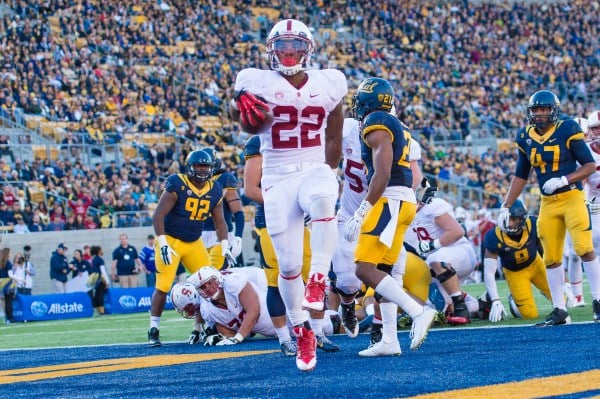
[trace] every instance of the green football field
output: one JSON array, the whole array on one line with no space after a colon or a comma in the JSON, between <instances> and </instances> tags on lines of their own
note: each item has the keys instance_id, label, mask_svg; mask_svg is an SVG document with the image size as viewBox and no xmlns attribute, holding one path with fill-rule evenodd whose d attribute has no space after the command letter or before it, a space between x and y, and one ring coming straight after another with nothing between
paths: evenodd
<instances>
[{"instance_id":1,"label":"green football field","mask_svg":"<svg viewBox=\"0 0 600 399\"><path fill-rule=\"evenodd\" d=\"M23 323L5 324L0 325L0 349L33 348L44 348L70 346L142 343L147 342L147 331L149 324L149 313L144 313L97 316L90 318ZM182 318L175 310L164 311L161 323L161 338L163 342L176 341L186 341L192 329L192 321ZM508 318L494 325L523 325L532 324L543 319L552 310L550 302L534 289L539 310L541 316L536 320L529 320L515 319L509 314ZM570 308L569 313L573 322L588 322L592 320L591 299L587 282L585 280L583 290L587 306L580 308ZM485 291L484 283L463 285L463 290L476 297L482 295ZM498 290L503 303L508 313L508 305L507 300L508 290L504 280L498 280ZM487 321L476 320L467 326L473 328L493 325Z\"/></svg>"}]
</instances>

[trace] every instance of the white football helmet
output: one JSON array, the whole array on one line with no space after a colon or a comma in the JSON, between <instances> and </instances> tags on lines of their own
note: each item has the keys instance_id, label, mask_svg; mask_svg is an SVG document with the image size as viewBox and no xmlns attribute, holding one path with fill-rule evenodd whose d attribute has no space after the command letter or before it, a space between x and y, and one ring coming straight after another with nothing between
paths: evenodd
<instances>
[{"instance_id":1,"label":"white football helmet","mask_svg":"<svg viewBox=\"0 0 600 399\"><path fill-rule=\"evenodd\" d=\"M301 71L307 70L310 66L310 60L315 48L315 43L312 34L306 25L298 20L290 19L279 21L272 29L267 38L266 49L270 62L271 69L291 77Z\"/></svg>"},{"instance_id":2,"label":"white football helmet","mask_svg":"<svg viewBox=\"0 0 600 399\"><path fill-rule=\"evenodd\" d=\"M223 276L220 271L215 268L211 266L204 266L186 280L193 285L203 298L210 300L211 299L215 299L219 292L217 291L211 295L207 295L202 288L203 285L212 280L216 280L220 289L223 285Z\"/></svg>"},{"instance_id":3,"label":"white football helmet","mask_svg":"<svg viewBox=\"0 0 600 399\"><path fill-rule=\"evenodd\" d=\"M595 110L588 116L587 121L587 131L590 137L591 141L600 141L600 110Z\"/></svg>"},{"instance_id":4,"label":"white football helmet","mask_svg":"<svg viewBox=\"0 0 600 399\"><path fill-rule=\"evenodd\" d=\"M200 312L201 298L194 285L188 282L182 282L174 285L171 290L170 295L170 301L178 312L185 318L191 319L196 317Z\"/></svg>"},{"instance_id":5,"label":"white football helmet","mask_svg":"<svg viewBox=\"0 0 600 399\"><path fill-rule=\"evenodd\" d=\"M590 138L588 132L588 123L586 118L580 117L575 117L577 118L573 118L579 125L581 128L584 134L584 138L586 142L590 142Z\"/></svg>"}]
</instances>

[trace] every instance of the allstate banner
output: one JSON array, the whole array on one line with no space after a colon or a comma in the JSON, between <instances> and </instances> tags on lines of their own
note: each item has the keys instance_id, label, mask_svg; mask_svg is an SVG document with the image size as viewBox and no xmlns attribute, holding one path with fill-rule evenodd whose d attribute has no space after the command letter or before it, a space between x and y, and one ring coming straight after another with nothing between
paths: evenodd
<instances>
[{"instance_id":1,"label":"allstate banner","mask_svg":"<svg viewBox=\"0 0 600 399\"><path fill-rule=\"evenodd\" d=\"M93 309L90 296L86 293L77 292L79 293L56 294L44 295L17 295L13 304L13 312L15 320L20 321L31 321L52 320L74 318L89 317L93 317Z\"/></svg>"},{"instance_id":2,"label":"allstate banner","mask_svg":"<svg viewBox=\"0 0 600 399\"><path fill-rule=\"evenodd\" d=\"M105 312L111 314L145 312L149 311L151 307L151 300L154 289L153 287L142 287L138 288L111 288L106 292L104 300ZM165 305L165 309L174 309L173 305L170 302L169 296L167 296L167 301Z\"/></svg>"}]
</instances>

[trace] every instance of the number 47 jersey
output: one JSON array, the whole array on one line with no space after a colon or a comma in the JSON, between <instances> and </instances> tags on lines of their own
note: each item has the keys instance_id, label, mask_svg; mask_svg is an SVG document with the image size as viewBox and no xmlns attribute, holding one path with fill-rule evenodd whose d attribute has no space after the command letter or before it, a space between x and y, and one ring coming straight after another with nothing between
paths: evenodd
<instances>
[{"instance_id":1,"label":"number 47 jersey","mask_svg":"<svg viewBox=\"0 0 600 399\"><path fill-rule=\"evenodd\" d=\"M307 80L297 88L288 82L279 72L252 68L247 68L236 74L235 91L243 89L266 100L273 114L274 120L270 130L260 134L264 168L299 163L324 163L325 159L324 147L325 141L325 131L328 116L343 99L348 91L346 78L340 71L331 69L305 71Z\"/></svg>"}]
</instances>

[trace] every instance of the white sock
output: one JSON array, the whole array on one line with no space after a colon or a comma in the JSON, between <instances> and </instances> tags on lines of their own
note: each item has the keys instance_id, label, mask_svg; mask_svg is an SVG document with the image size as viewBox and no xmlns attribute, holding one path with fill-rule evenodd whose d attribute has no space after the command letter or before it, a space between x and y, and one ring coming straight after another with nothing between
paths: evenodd
<instances>
[{"instance_id":1,"label":"white sock","mask_svg":"<svg viewBox=\"0 0 600 399\"><path fill-rule=\"evenodd\" d=\"M600 262L597 256L592 261L588 262L583 262L583 266L589 281L592 298L596 300L600 300Z\"/></svg>"},{"instance_id":2,"label":"white sock","mask_svg":"<svg viewBox=\"0 0 600 399\"><path fill-rule=\"evenodd\" d=\"M312 252L311 261L310 275L317 272L327 276L329 271L332 258L336 247L338 234L336 221L333 219L328 221L323 220L313 221L310 240L310 244Z\"/></svg>"},{"instance_id":3,"label":"white sock","mask_svg":"<svg viewBox=\"0 0 600 399\"><path fill-rule=\"evenodd\" d=\"M387 275L380 282L374 290L389 301L393 302L401 308L413 319L418 316L423 312L424 308L404 291L391 276Z\"/></svg>"},{"instance_id":4,"label":"white sock","mask_svg":"<svg viewBox=\"0 0 600 399\"><path fill-rule=\"evenodd\" d=\"M580 257L573 257L569 256L568 279L571 286L571 291L574 296L582 295L582 279L583 275L582 270L582 263Z\"/></svg>"},{"instance_id":5,"label":"white sock","mask_svg":"<svg viewBox=\"0 0 600 399\"><path fill-rule=\"evenodd\" d=\"M289 330L287 326L282 326L284 327L276 328L275 330L280 344L291 340L291 338Z\"/></svg>"},{"instance_id":6,"label":"white sock","mask_svg":"<svg viewBox=\"0 0 600 399\"><path fill-rule=\"evenodd\" d=\"M547 269L547 278L550 290L552 296L552 300L553 308L558 308L564 310L566 310L563 288L565 281L564 269L562 265L552 269Z\"/></svg>"},{"instance_id":7,"label":"white sock","mask_svg":"<svg viewBox=\"0 0 600 399\"><path fill-rule=\"evenodd\" d=\"M286 308L288 317L292 325L295 326L302 324L308 319L307 312L302 309L302 303L303 301L305 288L300 274L292 279L283 278L280 274L278 281L279 289L281 296Z\"/></svg>"},{"instance_id":8,"label":"white sock","mask_svg":"<svg viewBox=\"0 0 600 399\"><path fill-rule=\"evenodd\" d=\"M160 321L161 317L159 316L151 316L150 319L150 328L156 327L158 330L160 327Z\"/></svg>"},{"instance_id":9,"label":"white sock","mask_svg":"<svg viewBox=\"0 0 600 399\"><path fill-rule=\"evenodd\" d=\"M310 317L310 321L311 327L317 337L317 335L322 335L323 333L323 319L317 319Z\"/></svg>"},{"instance_id":10,"label":"white sock","mask_svg":"<svg viewBox=\"0 0 600 399\"><path fill-rule=\"evenodd\" d=\"M380 303L380 308L382 319L382 340L387 343L398 341L397 330L397 317L398 307L395 303L391 302Z\"/></svg>"}]
</instances>

